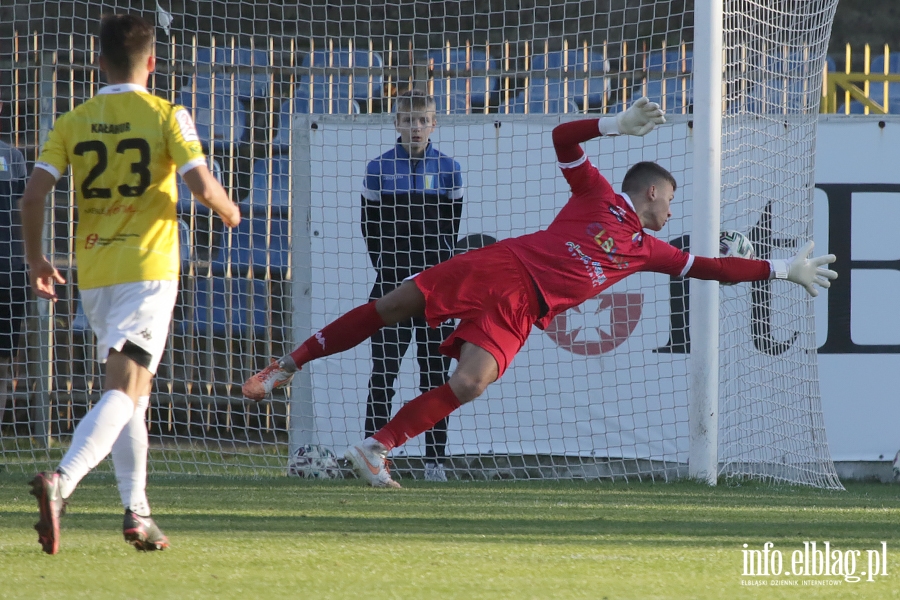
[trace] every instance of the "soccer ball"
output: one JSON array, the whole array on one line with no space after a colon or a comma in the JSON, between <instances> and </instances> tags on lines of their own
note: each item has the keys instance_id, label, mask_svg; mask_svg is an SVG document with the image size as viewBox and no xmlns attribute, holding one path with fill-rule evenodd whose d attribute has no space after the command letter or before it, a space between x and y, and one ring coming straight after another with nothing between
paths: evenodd
<instances>
[{"instance_id":1,"label":"soccer ball","mask_svg":"<svg viewBox=\"0 0 900 600\"><path fill-rule=\"evenodd\" d=\"M288 475L312 479L329 479L337 477L339 466L333 451L321 445L302 445L295 450L291 456L288 467Z\"/></svg>"},{"instance_id":2,"label":"soccer ball","mask_svg":"<svg viewBox=\"0 0 900 600\"><path fill-rule=\"evenodd\" d=\"M719 245L719 249L720 257L736 257L740 258L751 259L755 257L755 251L753 246L749 239L743 234L737 231L729 230L720 232Z\"/></svg>"},{"instance_id":3,"label":"soccer ball","mask_svg":"<svg viewBox=\"0 0 900 600\"><path fill-rule=\"evenodd\" d=\"M750 259L754 258L755 252L753 245L747 237L738 231L730 230L720 232L719 245L719 249L720 257L734 257ZM721 282L721 284L727 286L734 285L734 282Z\"/></svg>"},{"instance_id":4,"label":"soccer ball","mask_svg":"<svg viewBox=\"0 0 900 600\"><path fill-rule=\"evenodd\" d=\"M900 451L898 451L893 461L892 466L892 470L893 476L895 481L900 481Z\"/></svg>"}]
</instances>

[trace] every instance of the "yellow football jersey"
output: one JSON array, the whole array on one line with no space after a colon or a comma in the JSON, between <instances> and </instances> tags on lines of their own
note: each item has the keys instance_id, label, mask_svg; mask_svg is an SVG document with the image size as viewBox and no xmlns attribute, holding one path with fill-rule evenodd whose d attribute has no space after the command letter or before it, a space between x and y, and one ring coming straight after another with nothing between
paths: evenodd
<instances>
[{"instance_id":1,"label":"yellow football jersey","mask_svg":"<svg viewBox=\"0 0 900 600\"><path fill-rule=\"evenodd\" d=\"M176 280L179 275L179 241L176 208L177 196L176 171L181 175L206 161L191 117L187 110L151 94L143 87L133 84L119 84L103 87L95 97L58 118L35 164L59 178L70 164L78 211L78 222L75 241L79 287L86 289L139 281Z\"/></svg>"}]
</instances>

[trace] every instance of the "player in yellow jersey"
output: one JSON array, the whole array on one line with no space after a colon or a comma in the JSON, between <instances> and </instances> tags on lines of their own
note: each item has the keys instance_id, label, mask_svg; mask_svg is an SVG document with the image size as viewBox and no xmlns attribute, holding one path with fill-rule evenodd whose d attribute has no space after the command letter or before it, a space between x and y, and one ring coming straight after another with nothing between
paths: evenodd
<instances>
[{"instance_id":1,"label":"player in yellow jersey","mask_svg":"<svg viewBox=\"0 0 900 600\"><path fill-rule=\"evenodd\" d=\"M32 289L38 297L55 301L54 284L66 281L41 252L45 199L70 165L79 217L75 241L80 293L85 313L97 339L98 355L106 364L104 394L75 429L71 445L55 473L39 473L32 482L32 493L37 497L40 515L36 528L44 551L54 555L59 549L59 516L78 482L111 451L125 514L123 532L126 540L140 550L167 549L169 541L151 518L145 490L148 440L145 418L153 376L163 353L176 296L179 271L176 171L182 176L196 199L220 215L226 226L233 227L240 222L240 211L210 172L190 115L185 109L154 96L146 90L149 73L155 69L154 32L150 23L131 15L104 16L100 25L100 66L110 82L96 96L58 119L40 154L21 200L23 238Z\"/></svg>"}]
</instances>

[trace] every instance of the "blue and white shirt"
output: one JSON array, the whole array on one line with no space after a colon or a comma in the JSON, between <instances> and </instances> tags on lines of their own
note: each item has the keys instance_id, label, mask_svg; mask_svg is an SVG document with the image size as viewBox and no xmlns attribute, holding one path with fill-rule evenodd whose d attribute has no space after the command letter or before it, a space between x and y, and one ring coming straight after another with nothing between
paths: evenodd
<instances>
[{"instance_id":1,"label":"blue and white shirt","mask_svg":"<svg viewBox=\"0 0 900 600\"><path fill-rule=\"evenodd\" d=\"M378 281L383 284L398 284L410 276L450 258L453 254L461 219L464 190L461 169L457 161L439 151L429 142L422 159L412 158L399 143L392 149L368 163L362 194L362 230L372 263L378 272Z\"/></svg>"}]
</instances>

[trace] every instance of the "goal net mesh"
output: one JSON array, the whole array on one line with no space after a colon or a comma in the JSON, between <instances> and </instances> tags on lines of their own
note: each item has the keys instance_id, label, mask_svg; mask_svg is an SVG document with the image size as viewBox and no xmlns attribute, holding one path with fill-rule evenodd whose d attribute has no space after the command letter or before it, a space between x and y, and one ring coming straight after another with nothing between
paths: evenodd
<instances>
[{"instance_id":1,"label":"goal net mesh","mask_svg":"<svg viewBox=\"0 0 900 600\"><path fill-rule=\"evenodd\" d=\"M152 92L190 109L214 171L243 211L242 226L228 231L179 184L183 276L168 348L157 375L148 415L152 473L285 474L292 452L311 443L339 452L364 436L367 428L432 386L441 384L454 367L433 352L441 334L412 322L353 350L310 364L284 389L258 405L241 397L241 382L341 314L395 286L404 268L547 226L570 196L556 163L549 133L562 120L620 112L642 95L663 105L670 123L644 138L619 137L584 144L591 160L618 190L627 167L640 160L659 160L680 182L672 218L658 237L687 249L692 226L693 4L674 0L549 1L512 7L495 1L375 3L162 0L158 3L11 0L0 7L0 133L32 163L55 118L93 96L105 80L99 69L97 31L102 13L131 11L157 24L157 69L149 81ZM626 478L667 480L688 475L689 282L645 273L616 285L532 335L505 375L480 399L452 414L445 426L394 451L395 470L404 477L423 478L426 462L442 462L450 478ZM722 227L747 233L761 257L786 258L811 235L814 144L823 65L836 0L797 2L725 2ZM829 456L818 394L812 305L800 288L778 282L722 287L721 320L720 473L727 477L754 477L826 487L840 487ZM48 203L47 251L67 278L56 304L30 300L24 330L13 356L2 418L2 461L10 470L29 471L55 466L70 441L75 424L101 395L103 380L91 330L79 303L73 244L77 215L73 191L64 175ZM398 149L394 114L398 95L412 87L434 95L437 117L431 148L449 157L372 171L372 161ZM380 219L378 244L372 245L372 219ZM365 215L374 204L396 206Z\"/></svg>"},{"instance_id":2,"label":"goal net mesh","mask_svg":"<svg viewBox=\"0 0 900 600\"><path fill-rule=\"evenodd\" d=\"M724 66L725 113L722 125L722 227L747 232L760 258L781 258L791 255L812 238L812 203L816 132L828 40L837 2L785 2L738 0L725 3ZM777 481L798 481L828 488L840 487L827 448L818 383L815 326L811 299L801 287L760 281L749 285L749 293L724 294L721 306L720 455L723 473L730 476L756 476ZM750 344L737 330L750 332Z\"/></svg>"}]
</instances>

